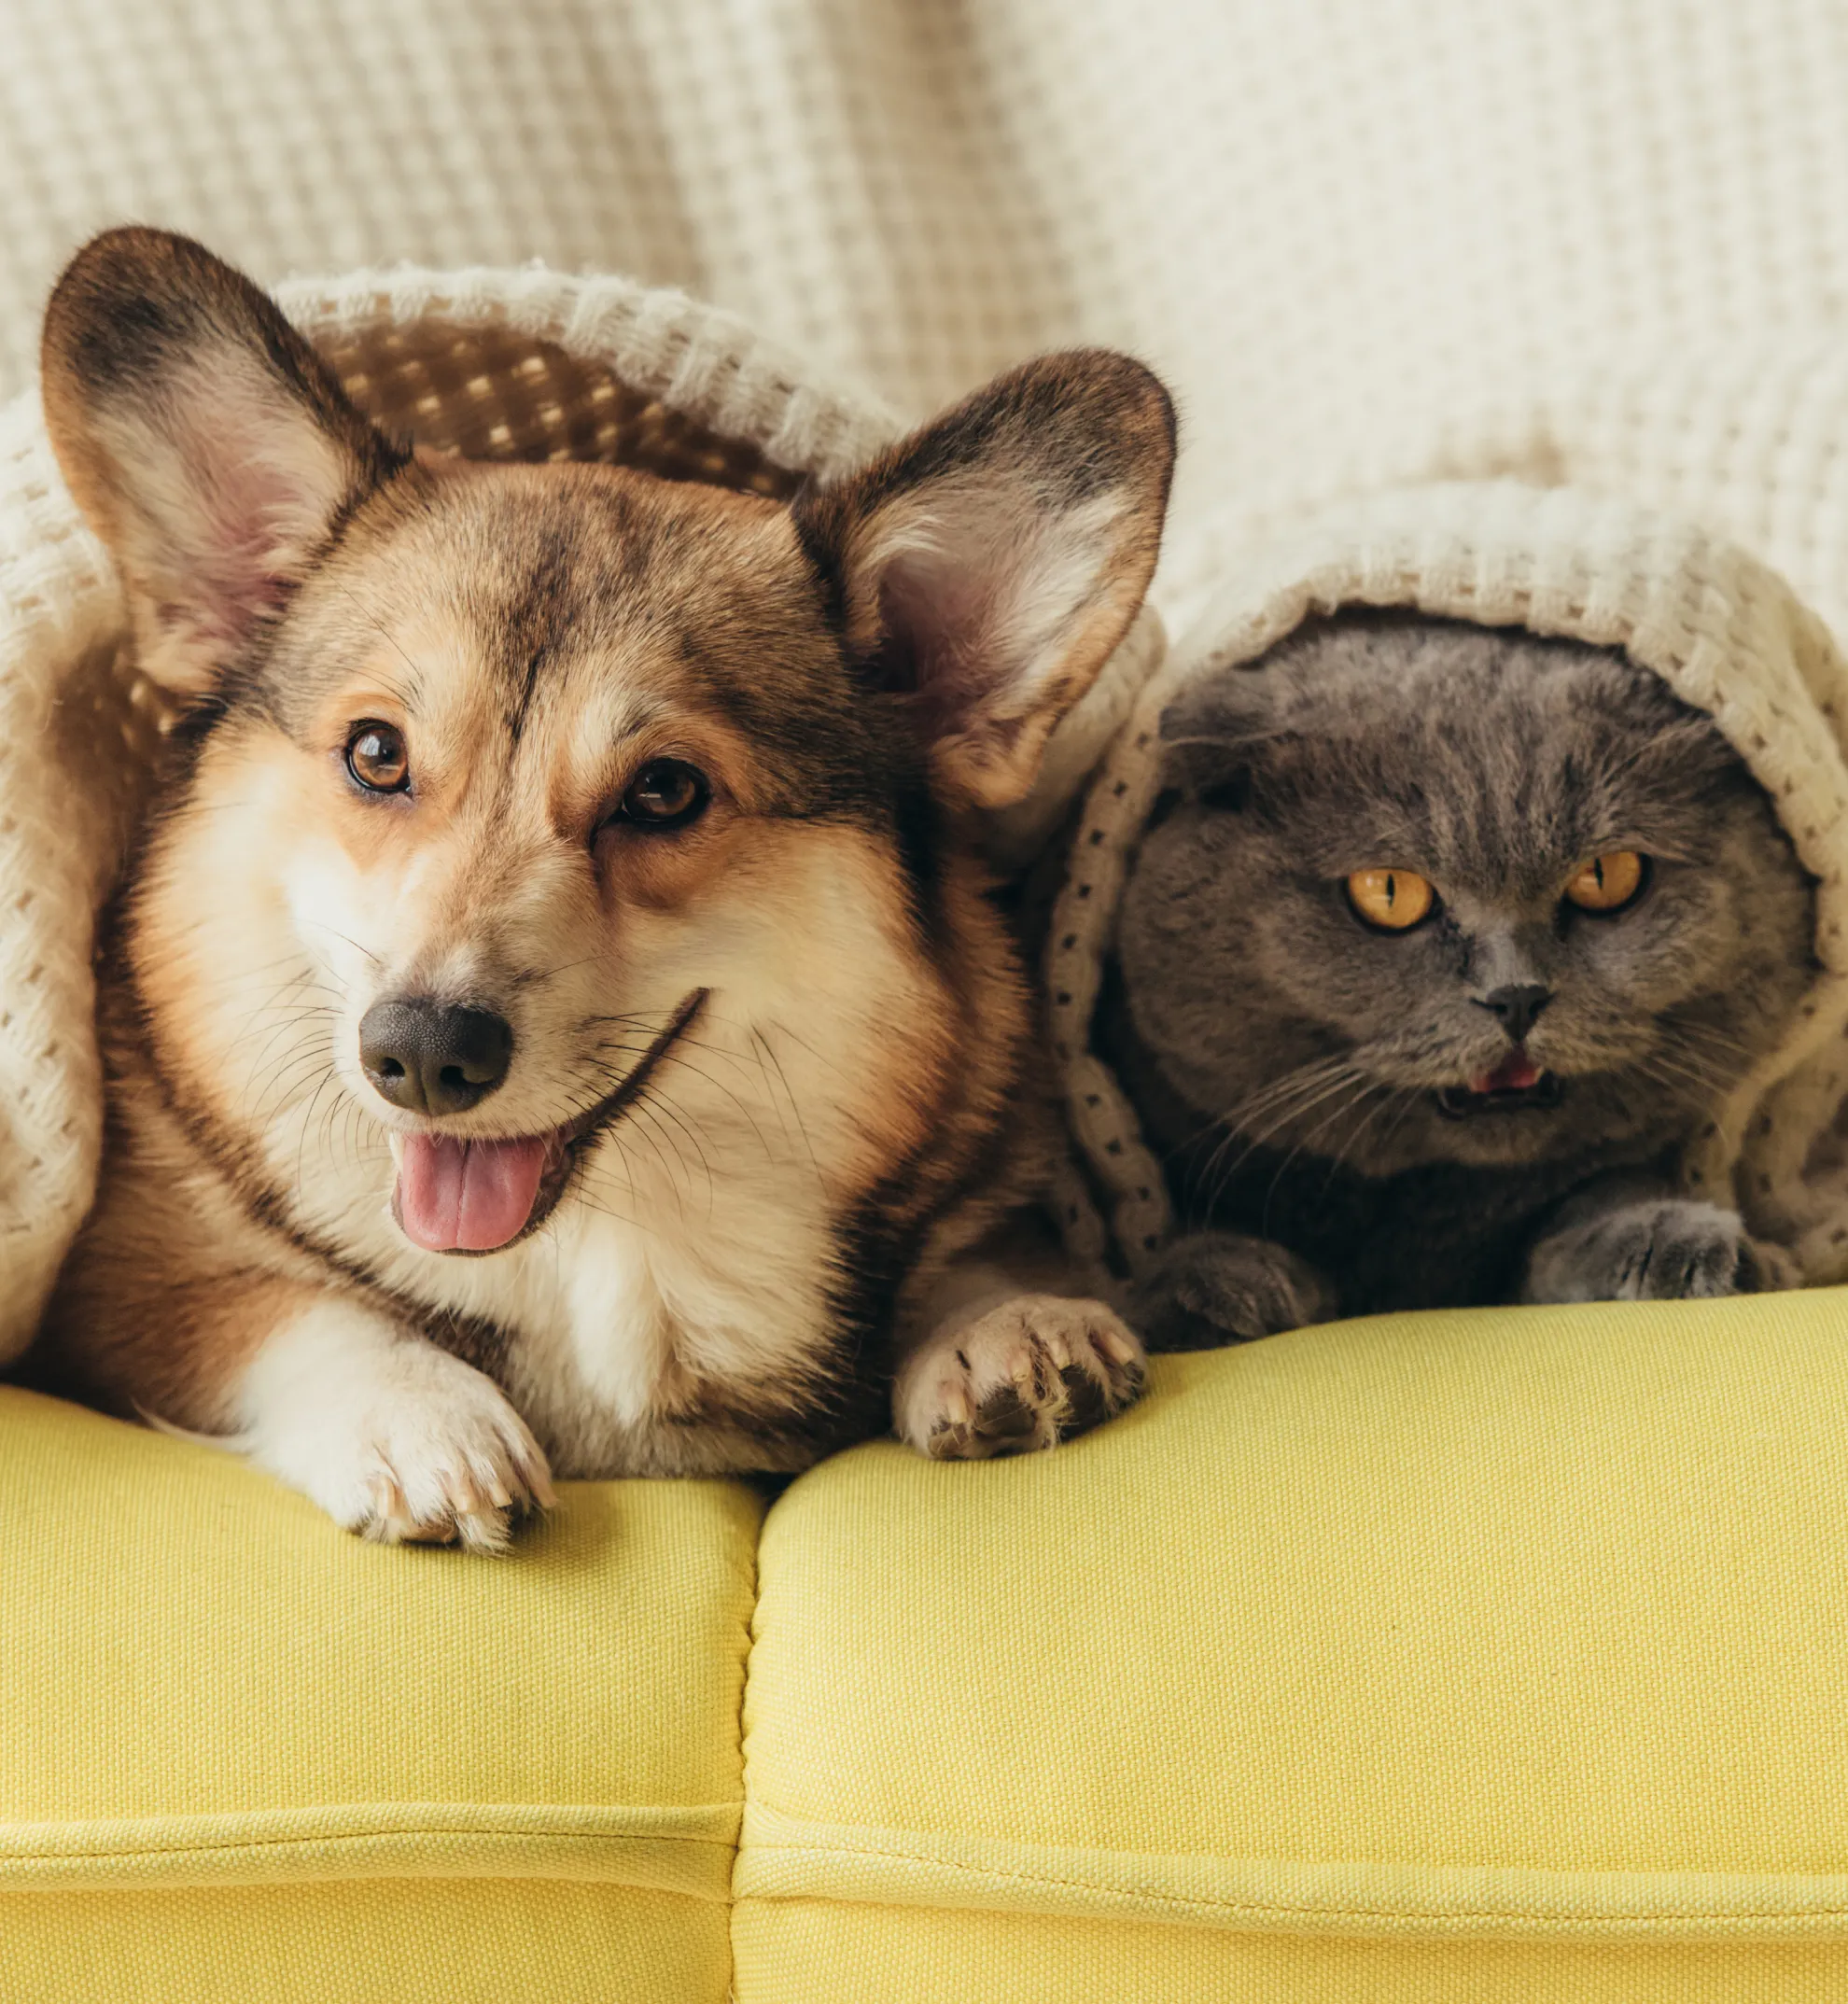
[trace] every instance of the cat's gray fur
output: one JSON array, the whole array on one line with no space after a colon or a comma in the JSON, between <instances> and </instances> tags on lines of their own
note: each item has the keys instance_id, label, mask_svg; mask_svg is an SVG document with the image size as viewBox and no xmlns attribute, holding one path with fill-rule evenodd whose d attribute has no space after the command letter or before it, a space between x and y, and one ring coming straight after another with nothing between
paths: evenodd
<instances>
[{"instance_id":1,"label":"cat's gray fur","mask_svg":"<svg viewBox=\"0 0 1848 2004\"><path fill-rule=\"evenodd\" d=\"M1670 1166L1733 1083L1777 1043L1813 974L1813 890L1767 799L1715 726L1617 652L1399 615L1364 614L1314 624L1252 666L1226 669L1186 689L1163 716L1167 792L1126 886L1101 1034L1169 1170L1184 1234L1169 1251L1139 1303L1146 1335L1169 1348L1250 1338L1342 1312L1474 1302L1717 1295L1761 1285L1774 1255L1753 1244L1735 1212L1675 1195ZM1484 998L1523 984L1549 991L1524 1047L1561 1085L1560 1103L1445 1117L1436 1097L1508 1057L1511 1037ZM1419 871L1438 889L1439 914L1408 932L1380 933L1356 919L1342 889L1348 873L1371 866ZM1589 915L1561 903L1563 883L1591 855L1633 848L1651 859L1645 890L1620 914Z\"/></svg>"}]
</instances>

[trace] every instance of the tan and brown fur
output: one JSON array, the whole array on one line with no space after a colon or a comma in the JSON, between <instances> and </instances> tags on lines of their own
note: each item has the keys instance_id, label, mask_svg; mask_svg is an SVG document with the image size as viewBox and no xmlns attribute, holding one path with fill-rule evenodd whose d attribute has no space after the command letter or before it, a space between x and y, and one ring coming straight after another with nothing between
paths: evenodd
<instances>
[{"instance_id":1,"label":"tan and brown fur","mask_svg":"<svg viewBox=\"0 0 1848 2004\"><path fill-rule=\"evenodd\" d=\"M51 301L43 352L47 419L70 485L123 573L142 667L189 707L175 764L112 918L103 976L110 1131L101 1194L52 1306L46 1367L107 1405L232 1439L357 1529L497 1545L511 1511L548 1497L547 1469L572 1475L789 1470L891 1422L931 1452L971 1455L1048 1442L1134 1395L1141 1348L1100 1304L1059 1297L1055 1266L1019 1263L1015 1229L1035 1198L1046 1151L1027 984L967 833L971 815L1025 792L1052 723L1085 688L1135 611L1153 566L1173 445L1168 399L1138 364L1095 353L1026 364L848 480L781 503L609 467L493 467L418 456L376 432L262 295L185 239L124 230L80 253ZM357 1025L370 1003L401 992L495 1008L513 1028L505 1083L443 1126L459 1136L546 1134L639 1081L635 1096L575 1150L563 1198L530 1235L483 1257L427 1253L393 1222L393 1138L428 1120L385 1104L358 1063ZM638 833L609 815L637 770L669 757L710 781L707 811L674 834ZM359 719L402 732L415 782L389 798L356 787L343 758Z\"/></svg>"}]
</instances>

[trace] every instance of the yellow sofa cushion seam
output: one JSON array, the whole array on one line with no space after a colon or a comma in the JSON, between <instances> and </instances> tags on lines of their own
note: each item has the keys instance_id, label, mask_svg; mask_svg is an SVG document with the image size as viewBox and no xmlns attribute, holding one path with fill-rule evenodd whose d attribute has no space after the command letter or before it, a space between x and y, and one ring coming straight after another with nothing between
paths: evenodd
<instances>
[{"instance_id":1,"label":"yellow sofa cushion seam","mask_svg":"<svg viewBox=\"0 0 1848 2004\"><path fill-rule=\"evenodd\" d=\"M1848 1938L1848 1874L1563 1871L1497 1867L1445 1868L1367 1862L1305 1862L1109 1852L860 1827L808 1824L749 1803L732 1884L735 1900L801 1899L1001 1913L1167 1921L1249 1932L1413 1938L1698 1941Z\"/></svg>"},{"instance_id":2,"label":"yellow sofa cushion seam","mask_svg":"<svg viewBox=\"0 0 1848 2004\"><path fill-rule=\"evenodd\" d=\"M265 1812L0 1825L0 1891L276 1884L365 1878L526 1877L611 1883L725 1902L741 1814L736 1802L679 1807L417 1802L343 1804Z\"/></svg>"}]
</instances>

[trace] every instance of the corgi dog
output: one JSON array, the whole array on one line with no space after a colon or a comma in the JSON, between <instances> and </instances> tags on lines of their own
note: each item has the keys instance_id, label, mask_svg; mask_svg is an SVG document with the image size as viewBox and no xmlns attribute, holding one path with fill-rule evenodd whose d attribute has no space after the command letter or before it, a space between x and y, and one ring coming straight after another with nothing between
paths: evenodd
<instances>
[{"instance_id":1,"label":"corgi dog","mask_svg":"<svg viewBox=\"0 0 1848 2004\"><path fill-rule=\"evenodd\" d=\"M481 464L421 454L377 429L264 293L191 241L127 228L84 247L50 299L42 348L44 409L61 469L123 582L139 669L182 708L170 765L98 952L109 1114L101 1186L40 1339L49 1379L114 1410L222 1439L364 1535L497 1549L558 1477L787 1472L889 1426L927 1453L965 1458L1052 1444L1134 1398L1141 1344L1103 1302L1071 1296L1030 1223L1049 1159L1029 988L971 834L977 815L1028 792L1048 735L1125 634L1153 573L1174 454L1169 399L1140 363L1099 350L1019 366L852 474L782 501L605 465Z\"/></svg>"}]
</instances>

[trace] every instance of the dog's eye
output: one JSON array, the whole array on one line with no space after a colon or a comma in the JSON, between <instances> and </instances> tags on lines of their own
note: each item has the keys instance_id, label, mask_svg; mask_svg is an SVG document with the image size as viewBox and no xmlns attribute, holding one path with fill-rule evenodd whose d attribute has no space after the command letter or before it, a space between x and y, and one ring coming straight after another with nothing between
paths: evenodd
<instances>
[{"instance_id":1,"label":"dog's eye","mask_svg":"<svg viewBox=\"0 0 1848 2004\"><path fill-rule=\"evenodd\" d=\"M616 818L648 829L681 827L697 818L710 800L710 787L704 775L692 765L679 760L662 759L650 762L640 769L622 798Z\"/></svg>"},{"instance_id":2,"label":"dog's eye","mask_svg":"<svg viewBox=\"0 0 1848 2004\"><path fill-rule=\"evenodd\" d=\"M346 767L356 782L368 791L387 793L403 792L409 784L408 753L403 736L394 725L369 720L357 726L348 738L345 752Z\"/></svg>"},{"instance_id":3,"label":"dog's eye","mask_svg":"<svg viewBox=\"0 0 1848 2004\"><path fill-rule=\"evenodd\" d=\"M1436 900L1433 886L1421 875L1405 870L1375 868L1352 872L1345 881L1350 905L1364 922L1378 929L1401 932L1409 930L1429 916Z\"/></svg>"},{"instance_id":4,"label":"dog's eye","mask_svg":"<svg viewBox=\"0 0 1848 2004\"><path fill-rule=\"evenodd\" d=\"M1634 851L1613 851L1597 856L1582 865L1564 887L1565 900L1581 909L1599 914L1613 914L1631 904L1640 893L1645 875L1645 859Z\"/></svg>"}]
</instances>

